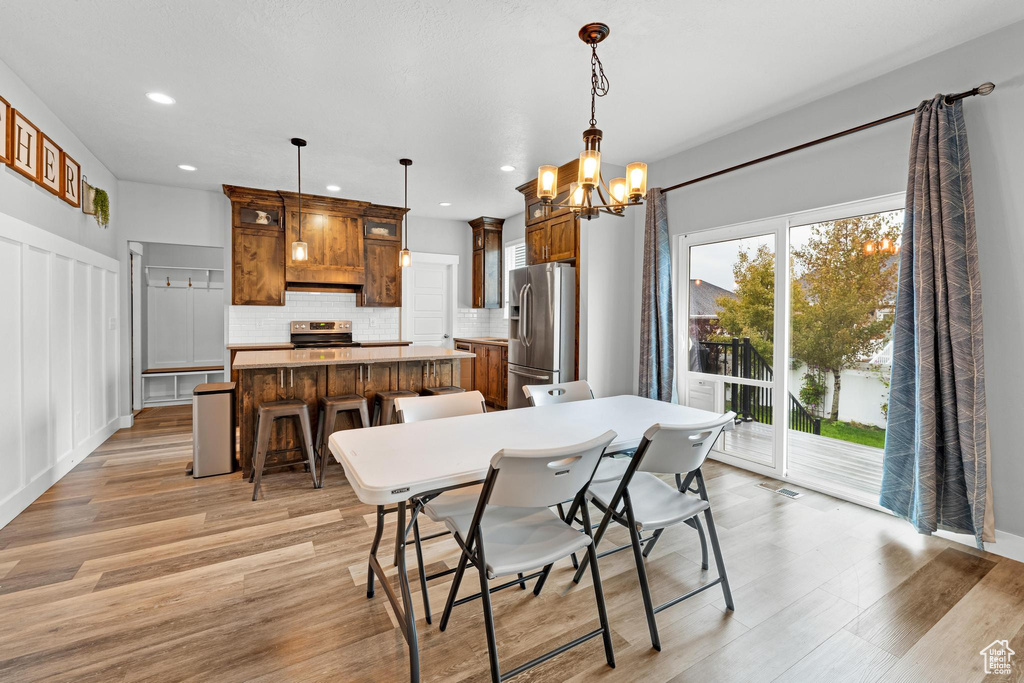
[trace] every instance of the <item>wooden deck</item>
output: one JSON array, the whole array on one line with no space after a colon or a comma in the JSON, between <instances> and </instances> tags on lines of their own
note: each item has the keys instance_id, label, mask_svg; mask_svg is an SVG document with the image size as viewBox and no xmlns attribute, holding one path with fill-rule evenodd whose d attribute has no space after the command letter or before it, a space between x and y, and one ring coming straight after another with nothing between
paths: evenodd
<instances>
[{"instance_id":1,"label":"wooden deck","mask_svg":"<svg viewBox=\"0 0 1024 683\"><path fill-rule=\"evenodd\" d=\"M881 484L883 450L877 448L793 430L789 430L788 474L808 483L820 483L846 491L852 495L873 503L877 501ZM739 423L734 430L725 435L725 452L768 465L772 462L773 435L772 426L754 422Z\"/></svg>"},{"instance_id":2,"label":"wooden deck","mask_svg":"<svg viewBox=\"0 0 1024 683\"><path fill-rule=\"evenodd\" d=\"M326 489L314 490L303 472L269 472L264 478L265 499L250 502L251 487L237 474L195 480L183 474L191 452L190 406L145 409L132 429L119 431L0 532L0 681L406 681L405 644L382 591L371 601L365 595L367 549L372 539L373 508L358 503L337 464L328 468ZM905 521L812 491L794 501L757 487L766 478L713 461L704 468L737 610L727 613L717 587L658 614L663 651L651 650L632 556L626 551L600 560L617 662L615 670L606 667L599 638L551 660L516 681L941 681L986 681L978 651L997 638L1024 654L1024 566L941 538L918 536ZM571 565L559 561L542 595L510 589L493 596L499 652L505 670L596 626L596 616L589 578L570 589ZM420 629L423 681L489 681L480 602L457 607L446 633L424 622L415 573L411 584ZM658 603L715 578L715 570L701 571L697 535L685 527L668 530L646 564L654 599ZM454 565L459 551L450 536L424 543L428 572ZM442 579L429 586L435 614L442 608L448 584ZM1015 656L1013 674L997 680L1024 680L1023 655ZM623 529L613 528L608 540L624 542ZM439 530L428 522L424 535ZM465 591L475 590L475 573Z\"/></svg>"}]
</instances>

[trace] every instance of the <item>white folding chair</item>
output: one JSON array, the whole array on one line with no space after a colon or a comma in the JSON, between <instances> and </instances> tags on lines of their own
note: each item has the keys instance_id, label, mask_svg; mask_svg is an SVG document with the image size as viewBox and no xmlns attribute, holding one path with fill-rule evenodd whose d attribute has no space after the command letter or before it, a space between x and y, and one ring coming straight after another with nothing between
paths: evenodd
<instances>
[{"instance_id":1,"label":"white folding chair","mask_svg":"<svg viewBox=\"0 0 1024 683\"><path fill-rule=\"evenodd\" d=\"M523 391L528 401L531 406L541 406L594 399L592 388L586 380L577 380L572 382L538 385L523 385ZM610 456L603 459L594 478L594 482L617 480L623 475L629 462L628 458L615 458ZM632 454L632 451L623 451L620 455Z\"/></svg>"},{"instance_id":2,"label":"white folding chair","mask_svg":"<svg viewBox=\"0 0 1024 683\"><path fill-rule=\"evenodd\" d=\"M484 397L479 391L426 396L402 397L395 399L398 422L403 423L484 413L486 409ZM447 514L471 514L475 507L482 487L477 485L445 492L435 496L425 496L413 500L414 509L417 505L430 520L440 522ZM414 541L426 622L432 624L427 581L454 573L452 568L429 575L425 573L421 542L448 535L448 530L421 537L417 518L413 525Z\"/></svg>"},{"instance_id":3,"label":"white folding chair","mask_svg":"<svg viewBox=\"0 0 1024 683\"><path fill-rule=\"evenodd\" d=\"M505 680L599 635L603 638L606 660L610 667L616 666L588 511L583 498L605 449L617 435L610 431L586 442L566 447L540 450L503 450L494 455L474 511L470 514L450 515L443 520L463 550L440 623L440 630L445 631L453 607L480 598L482 602L492 681ZM600 627L503 674L499 665L490 594L547 573L556 561L583 549L587 550L594 584ZM476 567L479 574L480 592L457 600L456 596L468 563ZM556 515L549 507L564 499L572 499L568 520L580 509L584 520L583 530L577 530ZM516 574L517 578L492 588L488 580ZM523 573L538 570L527 577Z\"/></svg>"},{"instance_id":4,"label":"white folding chair","mask_svg":"<svg viewBox=\"0 0 1024 683\"><path fill-rule=\"evenodd\" d=\"M729 412L714 420L696 426L655 424L647 430L626 472L619 481L593 483L586 495L605 514L595 535L595 545L599 544L611 520L628 528L631 541L629 545L621 546L597 555L598 557L632 547L652 644L657 651L661 649L655 614L720 583L728 610L735 610L701 467L724 428L735 419L735 413ZM645 566L645 559L665 528L682 523L696 523L703 512L717 567L718 579L655 607L652 602ZM707 549L699 522L696 526L701 536L703 556L703 569L707 569ZM654 474L676 474L676 486L670 485ZM583 558L573 580L578 583L589 558ZM641 532L653 529L653 535L641 539ZM696 482L696 489L691 489L692 482ZM546 575L537 582L542 585Z\"/></svg>"}]
</instances>

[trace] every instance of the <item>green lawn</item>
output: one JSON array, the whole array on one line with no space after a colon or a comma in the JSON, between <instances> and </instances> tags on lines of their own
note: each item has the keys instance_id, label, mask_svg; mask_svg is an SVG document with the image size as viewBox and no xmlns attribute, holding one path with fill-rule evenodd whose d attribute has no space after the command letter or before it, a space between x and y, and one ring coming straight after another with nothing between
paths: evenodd
<instances>
[{"instance_id":1,"label":"green lawn","mask_svg":"<svg viewBox=\"0 0 1024 683\"><path fill-rule=\"evenodd\" d=\"M821 435L831 438L865 445L882 449L885 441L885 429L877 427L864 425L857 423L850 423L837 421L821 420Z\"/></svg>"}]
</instances>

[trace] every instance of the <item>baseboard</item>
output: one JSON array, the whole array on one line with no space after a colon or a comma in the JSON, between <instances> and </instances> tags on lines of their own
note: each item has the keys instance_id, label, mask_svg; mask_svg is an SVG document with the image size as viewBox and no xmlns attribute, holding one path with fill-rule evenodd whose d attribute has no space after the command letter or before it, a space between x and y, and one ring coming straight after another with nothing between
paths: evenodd
<instances>
[{"instance_id":1,"label":"baseboard","mask_svg":"<svg viewBox=\"0 0 1024 683\"><path fill-rule=\"evenodd\" d=\"M120 421L119 428L124 429L131 428L134 423L134 413L128 413L130 414L120 416Z\"/></svg>"},{"instance_id":2,"label":"baseboard","mask_svg":"<svg viewBox=\"0 0 1024 683\"><path fill-rule=\"evenodd\" d=\"M0 529L5 526L103 443L123 425L124 417L119 416L110 421L107 425L86 439L56 463L41 473L24 487L0 503Z\"/></svg>"},{"instance_id":3,"label":"baseboard","mask_svg":"<svg viewBox=\"0 0 1024 683\"><path fill-rule=\"evenodd\" d=\"M987 552L1018 561L1024 562L1024 537L995 529L995 542L986 542L984 545ZM976 548L975 538L970 535L938 530L935 535L959 543Z\"/></svg>"}]
</instances>

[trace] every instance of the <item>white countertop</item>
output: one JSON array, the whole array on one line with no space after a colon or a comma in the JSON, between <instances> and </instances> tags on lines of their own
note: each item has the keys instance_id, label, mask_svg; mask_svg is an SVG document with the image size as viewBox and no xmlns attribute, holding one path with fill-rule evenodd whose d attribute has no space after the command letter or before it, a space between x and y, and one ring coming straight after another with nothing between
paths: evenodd
<instances>
[{"instance_id":1,"label":"white countertop","mask_svg":"<svg viewBox=\"0 0 1024 683\"><path fill-rule=\"evenodd\" d=\"M436 360L445 360L475 357L473 353L431 346L397 346L393 347L353 347L298 349L282 349L255 351L237 351L232 368L238 370L266 368L291 367L317 365L339 365Z\"/></svg>"},{"instance_id":2,"label":"white countertop","mask_svg":"<svg viewBox=\"0 0 1024 683\"><path fill-rule=\"evenodd\" d=\"M454 487L482 480L485 476L492 456L503 448L531 449L560 447L585 441L612 429L617 435L607 452L615 452L637 446L646 430L656 423L698 425L720 418L719 414L631 395L613 397L368 428L343 430L332 434L329 441L331 453L343 465L348 481L361 502L375 505L395 503L417 494Z\"/></svg>"}]
</instances>

